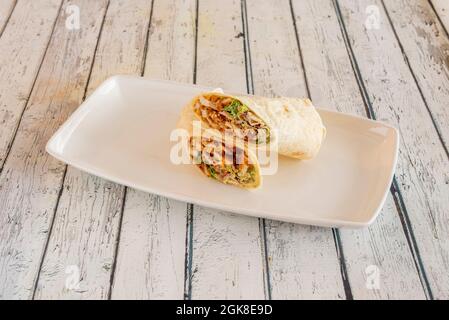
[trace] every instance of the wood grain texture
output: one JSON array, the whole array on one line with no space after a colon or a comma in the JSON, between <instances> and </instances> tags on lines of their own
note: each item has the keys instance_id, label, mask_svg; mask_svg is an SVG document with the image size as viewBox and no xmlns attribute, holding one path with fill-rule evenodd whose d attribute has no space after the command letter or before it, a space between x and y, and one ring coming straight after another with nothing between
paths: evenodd
<instances>
[{"instance_id":1,"label":"wood grain texture","mask_svg":"<svg viewBox=\"0 0 449 320\"><path fill-rule=\"evenodd\" d=\"M442 276L449 269L449 249L447 245L449 234L449 162L431 118L408 66L404 59L398 43L380 1L360 0L340 0L339 3L349 38L372 109L377 118L393 125L398 128L401 140L396 175L401 199L405 204L406 215L410 219L411 229L417 241L418 247L434 298L447 298L449 291L449 278ZM379 9L381 25L379 29L367 29L363 27L367 16L365 11L368 5L376 5Z\"/></svg>"},{"instance_id":2,"label":"wood grain texture","mask_svg":"<svg viewBox=\"0 0 449 320\"><path fill-rule=\"evenodd\" d=\"M184 280L185 265L187 204L128 188L124 210L122 226L112 293L112 299L130 298L135 299L182 299L184 295ZM169 79L181 82L192 82L193 78L195 42L195 19L196 13L194 0L180 0L164 1L154 1L152 14L144 76L151 78Z\"/></svg>"},{"instance_id":3,"label":"wood grain texture","mask_svg":"<svg viewBox=\"0 0 449 320\"><path fill-rule=\"evenodd\" d=\"M113 287L112 292L112 299L182 299L184 295L184 269L186 220L187 204L185 203L134 190L128 188L123 220Z\"/></svg>"},{"instance_id":4,"label":"wood grain texture","mask_svg":"<svg viewBox=\"0 0 449 320\"><path fill-rule=\"evenodd\" d=\"M264 256L262 252L262 241L259 231L258 219L219 211L195 205L193 219L193 250L192 299L265 299L264 284Z\"/></svg>"},{"instance_id":5,"label":"wood grain texture","mask_svg":"<svg viewBox=\"0 0 449 320\"><path fill-rule=\"evenodd\" d=\"M341 298L345 297L337 254L331 228L315 228L268 220L266 221L267 253L269 264L271 290L273 299L298 299ZM308 93L305 81L291 13L291 9L288 1L259 1L247 0L248 35L255 94L269 96L292 96L307 97Z\"/></svg>"},{"instance_id":6,"label":"wood grain texture","mask_svg":"<svg viewBox=\"0 0 449 320\"><path fill-rule=\"evenodd\" d=\"M0 39L0 146L0 170L2 168L16 131L20 119L30 93L50 38L59 8L62 0L38 0L33 2L19 1L6 26Z\"/></svg>"},{"instance_id":7,"label":"wood grain texture","mask_svg":"<svg viewBox=\"0 0 449 320\"><path fill-rule=\"evenodd\" d=\"M97 177L90 175L72 167L68 167L48 246L43 263L35 298L44 299L107 299L109 295L111 274L113 267L120 224L124 194L124 187ZM115 74L140 74L144 57L144 51L152 3L145 0L110 0L96 52L87 92L89 94L108 77ZM79 284L67 286L67 279L79 274ZM69 274L72 268L79 271L75 274Z\"/></svg>"},{"instance_id":8,"label":"wood grain texture","mask_svg":"<svg viewBox=\"0 0 449 320\"><path fill-rule=\"evenodd\" d=\"M389 194L383 208L374 224L367 229L355 230L347 229L339 230L344 252L349 282L354 299L407 299L425 299L426 295L418 273L417 268L401 226L400 220L391 194Z\"/></svg>"},{"instance_id":9,"label":"wood grain texture","mask_svg":"<svg viewBox=\"0 0 449 320\"><path fill-rule=\"evenodd\" d=\"M385 205L379 217L371 227L358 230L341 229L340 234L347 270L350 287L354 299L402 299L425 298L419 276L402 227L400 219L391 194L389 194ZM339 25L338 19L332 1L294 0L293 5L301 50L312 99L316 105L351 114L366 116L366 109L355 76ZM373 277L373 266L379 269L380 275L378 288L368 281Z\"/></svg>"},{"instance_id":10,"label":"wood grain texture","mask_svg":"<svg viewBox=\"0 0 449 320\"><path fill-rule=\"evenodd\" d=\"M84 27L75 32L66 28L65 23L66 17L64 13L59 15L54 33L35 84L33 91L24 113L8 158L0 177L0 298L12 298L19 299L28 298L32 296L42 257L49 233L63 178L65 165L53 158L45 152L45 145L50 137L68 116L81 102L91 67L92 59L106 5L105 1L76 0L65 4L75 4L80 7L81 18L85 23Z\"/></svg>"},{"instance_id":11,"label":"wood grain texture","mask_svg":"<svg viewBox=\"0 0 449 320\"><path fill-rule=\"evenodd\" d=\"M148 51L145 64L144 77L172 80L180 82L192 83L193 79L195 56L195 40L196 0L155 0L153 8L152 21L148 43Z\"/></svg>"},{"instance_id":12,"label":"wood grain texture","mask_svg":"<svg viewBox=\"0 0 449 320\"><path fill-rule=\"evenodd\" d=\"M449 240L449 166L447 150L448 135L449 69L448 52L449 0L319 0L241 0L199 0L198 35L196 31L196 0L0 0L0 299L88 299L161 299L202 298L320 298L343 299L348 293L356 299L387 299L449 298ZM240 216L198 206L188 215L191 207L185 203L130 189L89 175L55 160L44 151L45 143L67 117L104 79L113 74L142 74L146 77L217 86L230 90L270 96L310 96L316 105L363 116L368 113L397 127L402 137L396 182L379 217L371 227L361 230L339 229L339 240L335 240L332 230ZM78 5L81 16L81 30L67 30L68 5ZM369 5L379 8L380 28L367 29L365 24L372 11L366 11ZM375 278L376 269L379 273L379 288L369 288ZM343 252L345 272L339 270ZM188 278L184 279L186 261Z\"/></svg>"},{"instance_id":13,"label":"wood grain texture","mask_svg":"<svg viewBox=\"0 0 449 320\"><path fill-rule=\"evenodd\" d=\"M236 215L194 205L193 219L192 258L191 290L193 299L240 299L262 299L266 297L264 282L265 277L264 268L263 242L261 236L258 219ZM245 92L247 88L245 78L245 56L242 35L243 30L240 1L214 1L199 1L197 56L197 83L205 85L220 87L226 90Z\"/></svg>"},{"instance_id":14,"label":"wood grain texture","mask_svg":"<svg viewBox=\"0 0 449 320\"><path fill-rule=\"evenodd\" d=\"M17 0L4 0L0 2L0 38L2 34L5 27L9 19L16 4Z\"/></svg>"},{"instance_id":15,"label":"wood grain texture","mask_svg":"<svg viewBox=\"0 0 449 320\"><path fill-rule=\"evenodd\" d=\"M445 0L429 0L430 2L433 6L437 14L440 19L446 30L447 32L449 29L449 1Z\"/></svg>"},{"instance_id":16,"label":"wood grain texture","mask_svg":"<svg viewBox=\"0 0 449 320\"><path fill-rule=\"evenodd\" d=\"M273 299L344 299L345 297L336 249L331 229L297 225L269 220L267 224L267 253L269 264L271 290Z\"/></svg>"},{"instance_id":17,"label":"wood grain texture","mask_svg":"<svg viewBox=\"0 0 449 320\"><path fill-rule=\"evenodd\" d=\"M439 131L447 147L449 143L449 110L448 106L449 98L449 39L446 34L436 15L428 1L421 0L412 2L403 0L395 1L385 0L384 3L402 47L412 70Z\"/></svg>"},{"instance_id":18,"label":"wood grain texture","mask_svg":"<svg viewBox=\"0 0 449 320\"><path fill-rule=\"evenodd\" d=\"M57 210L47 249L40 274L35 296L35 299L103 299L108 297L111 273L120 218L123 195L123 187L111 182L107 182L90 176L75 169L70 168L65 177L64 186Z\"/></svg>"}]
</instances>

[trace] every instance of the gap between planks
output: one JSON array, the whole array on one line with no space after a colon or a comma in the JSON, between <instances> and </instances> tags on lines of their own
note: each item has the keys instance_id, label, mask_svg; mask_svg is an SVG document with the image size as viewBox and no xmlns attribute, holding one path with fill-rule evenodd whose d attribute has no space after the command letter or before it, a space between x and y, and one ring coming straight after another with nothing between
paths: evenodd
<instances>
[{"instance_id":1,"label":"gap between planks","mask_svg":"<svg viewBox=\"0 0 449 320\"><path fill-rule=\"evenodd\" d=\"M56 202L54 207L54 211L52 216L49 230L39 266L36 279L34 283L32 294L32 300L34 300L37 292L37 288L42 270L42 267L46 256L51 235L52 235L54 223L55 222L61 198L64 191L64 184L66 180L68 165L64 165L63 173ZM98 45L100 41L101 35L103 29L106 16L109 8L110 0L108 0L103 14L98 35L93 53L92 54L93 58L92 58L87 78L83 92L81 103L85 100L87 95L93 69L95 61L95 57L98 49ZM61 8L62 8L66 1L67 0L63 0L59 9L58 17L55 21L54 29L61 12ZM45 59L46 51L42 61ZM53 32L49 42L49 44L53 35Z\"/></svg>"},{"instance_id":2,"label":"gap between planks","mask_svg":"<svg viewBox=\"0 0 449 320\"><path fill-rule=\"evenodd\" d=\"M17 1L19 0L10 0L11 4L9 4L8 9L8 11L5 10L6 14L4 12L0 12L0 39L3 33L3 32L8 24L9 21L12 15L17 4ZM2 5L6 5L6 0L5 1ZM3 10L4 8L2 7L1 9Z\"/></svg>"},{"instance_id":3,"label":"gap between planks","mask_svg":"<svg viewBox=\"0 0 449 320\"><path fill-rule=\"evenodd\" d=\"M185 244L185 266L184 264L185 273L184 300L192 300L192 280L194 272L193 267L193 226L194 204L188 204L187 209L187 214ZM197 66L198 44L198 31L199 9L199 0L195 0L195 16L194 43L193 66L193 84L197 84Z\"/></svg>"},{"instance_id":4,"label":"gap between planks","mask_svg":"<svg viewBox=\"0 0 449 320\"><path fill-rule=\"evenodd\" d=\"M88 84L86 87L87 89ZM247 33L244 34L247 35ZM248 48L249 50L249 47ZM302 59L301 60L302 62ZM93 63L92 64L93 66ZM363 82L362 81L362 83L363 83Z\"/></svg>"},{"instance_id":5,"label":"gap between planks","mask_svg":"<svg viewBox=\"0 0 449 320\"><path fill-rule=\"evenodd\" d=\"M438 114L435 110L431 110L431 106L427 99L421 84L418 80L418 75L414 70L410 61L409 55L406 51L399 35L396 27L393 22L390 12L385 4L385 0L381 0L382 6L387 16L388 22L391 27L402 54L404 58L406 64L412 76L416 86L429 114L438 137L442 146L445 151L447 157L449 158L449 154L446 143L443 130L446 124L447 125L445 120L449 120L444 114ZM429 74L429 77L433 77L437 78L437 74L436 73L432 74ZM443 111L447 106L442 106ZM429 94L429 98L433 95ZM448 94L445 98L449 98ZM439 122L444 122L441 124L437 123ZM438 20L438 15L436 15L436 16ZM443 119L439 121L438 119Z\"/></svg>"},{"instance_id":6,"label":"gap between planks","mask_svg":"<svg viewBox=\"0 0 449 320\"><path fill-rule=\"evenodd\" d=\"M353 296L348 278L346 263L344 257L343 245L342 245L338 228L332 228L332 232L336 250L338 261L340 265L340 269L343 286L345 294L347 300L353 300ZM290 8L292 21L294 28L296 41L304 79L305 87L307 93L307 97L311 100L311 93L307 75L299 37L299 33L296 21L296 18L293 5L292 0L289 0L289 4Z\"/></svg>"},{"instance_id":7,"label":"gap between planks","mask_svg":"<svg viewBox=\"0 0 449 320\"><path fill-rule=\"evenodd\" d=\"M254 94L254 80L252 70L251 50L250 41L247 10L247 5L246 0L241 0L241 9L243 41L243 45L245 64L245 73L246 77L247 93ZM262 248L262 252L261 257L263 262L264 284L265 297L268 301L272 299L270 271L268 256L266 225L266 219L262 218L258 218L259 222L259 229L261 240Z\"/></svg>"},{"instance_id":8,"label":"gap between planks","mask_svg":"<svg viewBox=\"0 0 449 320\"><path fill-rule=\"evenodd\" d=\"M347 268L348 280L351 285L351 291L355 299L377 298L424 297L421 285L398 217L391 197L389 196L379 217L373 225L362 230L340 230L342 246L347 254L344 258ZM307 76L310 77L311 95L316 105L325 106L332 106L341 112L353 113L366 117L366 106L361 95L359 95L359 89L340 29L334 6L331 1L320 1L318 6L316 1L302 0L295 2L297 21L300 30L298 34L303 45L301 49ZM382 290L367 290L366 284L368 279L366 267L373 264L382 269ZM399 271L402 277L397 277L394 270Z\"/></svg>"},{"instance_id":9,"label":"gap between planks","mask_svg":"<svg viewBox=\"0 0 449 320\"><path fill-rule=\"evenodd\" d=\"M118 231L117 240L115 244L114 253L111 271L110 277L109 290L107 295L107 299L110 300L112 299L113 286L115 277L115 272L116 270L119 251L119 245L121 237L123 220L126 202L128 191L128 187L124 186L122 202L119 215L120 214L118 226ZM154 3L157 0L151 0L150 13L148 25L146 32L145 41L142 57L142 60L140 70L140 76L143 76L144 74L146 64L146 60L148 52L149 39L153 13ZM99 39L100 39L102 31L100 32ZM95 50L94 57L95 55L97 50ZM97 44L98 47L99 40Z\"/></svg>"},{"instance_id":10,"label":"gap between planks","mask_svg":"<svg viewBox=\"0 0 449 320\"><path fill-rule=\"evenodd\" d=\"M392 195L400 218L410 251L412 254L417 272L418 272L423 289L428 299L433 299L433 294L429 284L425 270L423 267L422 259L415 238L408 214L400 191L397 185L396 177L394 176L390 192ZM344 39L355 75L362 95L368 110L367 114L369 118L376 120L376 115L370 100L369 97L368 91L364 83L358 63L350 42L347 29L344 20L338 0L332 0L334 4ZM407 64L410 69L410 65L407 62ZM399 42L398 38L395 39Z\"/></svg>"},{"instance_id":11,"label":"gap between planks","mask_svg":"<svg viewBox=\"0 0 449 320\"><path fill-rule=\"evenodd\" d=\"M54 20L52 26L49 37L39 63L31 84L31 86L24 100L23 106L19 114L17 122L14 126L12 131L12 135L7 144L6 148L4 155L0 160L0 175L2 172L5 164L7 160L22 120L25 111L34 88L43 63L49 46L55 30L57 19L60 14L61 10L64 0L61 0ZM15 1L13 9L10 13L6 22L8 22L9 22L17 6L18 0ZM0 33L0 39L7 27L7 24L5 23L3 30ZM2 156L0 153L0 157Z\"/></svg>"}]
</instances>

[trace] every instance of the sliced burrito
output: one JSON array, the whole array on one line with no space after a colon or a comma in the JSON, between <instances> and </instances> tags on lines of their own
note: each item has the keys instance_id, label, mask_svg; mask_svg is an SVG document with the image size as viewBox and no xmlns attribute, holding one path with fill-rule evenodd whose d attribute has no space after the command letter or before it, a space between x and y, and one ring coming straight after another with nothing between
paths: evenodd
<instances>
[{"instance_id":1,"label":"sliced burrito","mask_svg":"<svg viewBox=\"0 0 449 320\"><path fill-rule=\"evenodd\" d=\"M259 163L253 151L242 141L231 136L225 136L220 131L207 128L200 128L197 134L194 128L195 122L199 123L191 108L187 107L181 112L181 117L178 123L178 128L187 130L188 134L188 149L190 154L191 162L206 176L217 180L223 183L233 185L247 189L252 189L261 186L262 181Z\"/></svg>"},{"instance_id":2,"label":"sliced burrito","mask_svg":"<svg viewBox=\"0 0 449 320\"><path fill-rule=\"evenodd\" d=\"M311 159L317 154L325 136L326 130L319 115L309 99L289 98L267 98L254 96L232 95L215 92L207 92L199 95L192 100L188 106L193 110L194 114L205 126L221 131L234 130L234 135L245 141L259 145L267 145L271 143L277 143L278 153L283 155L300 159Z\"/></svg>"}]
</instances>

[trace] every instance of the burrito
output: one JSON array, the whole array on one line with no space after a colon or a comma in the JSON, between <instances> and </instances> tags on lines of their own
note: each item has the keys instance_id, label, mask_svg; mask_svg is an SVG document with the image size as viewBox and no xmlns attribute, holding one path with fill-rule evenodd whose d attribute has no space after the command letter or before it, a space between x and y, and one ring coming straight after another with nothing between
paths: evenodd
<instances>
[{"instance_id":1,"label":"burrito","mask_svg":"<svg viewBox=\"0 0 449 320\"><path fill-rule=\"evenodd\" d=\"M277 142L278 153L287 156L299 159L311 159L317 154L325 136L326 130L319 115L309 99L289 98L269 98L253 96L233 95L214 92L208 92L197 95L187 107L192 109L196 118L202 122L204 126L222 131L232 130L235 136L244 141L261 146Z\"/></svg>"},{"instance_id":2,"label":"burrito","mask_svg":"<svg viewBox=\"0 0 449 320\"><path fill-rule=\"evenodd\" d=\"M177 127L188 131L188 146L191 162L206 176L226 184L234 185L246 189L252 189L260 187L262 182L259 163L255 154L243 141L233 136L229 136L223 135L220 131L209 128L199 127L199 134L196 134L194 128L195 121L199 123L190 107L186 107L182 112Z\"/></svg>"}]
</instances>

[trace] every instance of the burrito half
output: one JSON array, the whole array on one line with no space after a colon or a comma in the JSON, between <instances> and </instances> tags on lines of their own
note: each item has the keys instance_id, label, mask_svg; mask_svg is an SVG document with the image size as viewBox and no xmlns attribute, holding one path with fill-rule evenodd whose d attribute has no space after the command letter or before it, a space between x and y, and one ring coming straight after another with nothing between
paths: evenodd
<instances>
[{"instance_id":1,"label":"burrito half","mask_svg":"<svg viewBox=\"0 0 449 320\"><path fill-rule=\"evenodd\" d=\"M266 145L277 142L279 154L300 159L311 159L317 154L325 136L326 130L319 115L309 99L289 98L267 98L254 96L232 95L213 92L207 92L199 95L192 100L188 106L193 110L195 116L206 126L220 131L233 130L235 136L250 143L258 145Z\"/></svg>"},{"instance_id":2,"label":"burrito half","mask_svg":"<svg viewBox=\"0 0 449 320\"><path fill-rule=\"evenodd\" d=\"M194 135L194 121L198 121L191 108L187 107L181 112L181 117L178 123L178 127L187 130L189 134L189 150L192 163L206 176L217 180L223 183L233 185L247 189L253 189L261 186L262 181L259 163L255 155L244 142L234 137L226 137L219 131L208 128L204 129L200 129L200 135Z\"/></svg>"}]
</instances>

